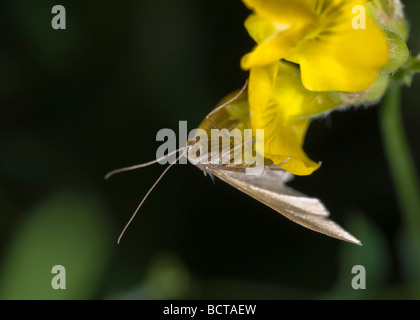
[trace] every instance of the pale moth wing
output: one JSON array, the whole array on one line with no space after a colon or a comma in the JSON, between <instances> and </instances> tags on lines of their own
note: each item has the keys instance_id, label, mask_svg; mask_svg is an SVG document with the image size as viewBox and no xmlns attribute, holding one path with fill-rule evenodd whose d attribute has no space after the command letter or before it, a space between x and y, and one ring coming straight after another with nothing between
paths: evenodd
<instances>
[{"instance_id":1,"label":"pale moth wing","mask_svg":"<svg viewBox=\"0 0 420 320\"><path fill-rule=\"evenodd\" d=\"M266 170L260 175L247 175L243 172L216 169L209 166L207 171L227 183L278 212L287 218L309 229L319 232L328 236L359 245L362 243L336 223L328 218L329 212L319 199L309 197L285 185L293 176L293 175L285 171L279 170Z\"/></svg>"}]
</instances>

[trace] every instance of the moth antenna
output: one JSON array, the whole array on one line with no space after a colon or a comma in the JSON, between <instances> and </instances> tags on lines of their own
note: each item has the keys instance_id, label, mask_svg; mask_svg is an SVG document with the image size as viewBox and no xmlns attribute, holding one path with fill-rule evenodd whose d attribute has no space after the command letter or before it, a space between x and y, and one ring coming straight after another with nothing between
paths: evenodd
<instances>
[{"instance_id":1,"label":"moth antenna","mask_svg":"<svg viewBox=\"0 0 420 320\"><path fill-rule=\"evenodd\" d=\"M117 244L119 244L121 240L121 239L124 234L126 230L133 220L141 207L149 195L167 172L185 153L185 150L180 156L167 167L155 182L143 198L142 200L129 220L122 231L117 241ZM184 149L186 148L181 148Z\"/></svg>"},{"instance_id":2,"label":"moth antenna","mask_svg":"<svg viewBox=\"0 0 420 320\"><path fill-rule=\"evenodd\" d=\"M248 78L245 82L244 86L241 89L235 96L226 102L221 105L217 107L209 113L206 117L206 118L210 123L211 125L217 129L221 129L210 119L210 116L214 114L223 108L227 105L231 103L237 99L242 95L246 88L248 84Z\"/></svg>"},{"instance_id":3,"label":"moth antenna","mask_svg":"<svg viewBox=\"0 0 420 320\"><path fill-rule=\"evenodd\" d=\"M117 169L110 172L105 175L105 180L109 179L112 176L118 173L129 171L148 166L156 163L167 158L180 151L184 151L185 147L178 149L158 159L145 163L123 168Z\"/></svg>"}]
</instances>

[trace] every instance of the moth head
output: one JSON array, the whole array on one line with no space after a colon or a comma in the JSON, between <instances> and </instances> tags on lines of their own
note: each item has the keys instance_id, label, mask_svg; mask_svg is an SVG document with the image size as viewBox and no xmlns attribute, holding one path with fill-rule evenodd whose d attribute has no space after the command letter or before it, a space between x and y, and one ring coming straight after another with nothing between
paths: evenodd
<instances>
[{"instance_id":1,"label":"moth head","mask_svg":"<svg viewBox=\"0 0 420 320\"><path fill-rule=\"evenodd\" d=\"M204 160L203 157L207 155L207 152L208 144L206 140L201 140L199 135L194 139L188 140L186 144L186 155L189 161L196 165Z\"/></svg>"}]
</instances>

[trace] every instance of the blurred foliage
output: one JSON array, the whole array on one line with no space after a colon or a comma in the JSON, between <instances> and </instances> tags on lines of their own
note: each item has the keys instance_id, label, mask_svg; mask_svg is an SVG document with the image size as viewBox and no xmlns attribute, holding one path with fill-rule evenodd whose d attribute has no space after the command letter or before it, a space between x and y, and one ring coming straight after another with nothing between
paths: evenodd
<instances>
[{"instance_id":1,"label":"blurred foliage","mask_svg":"<svg viewBox=\"0 0 420 320\"><path fill-rule=\"evenodd\" d=\"M161 300L166 299L180 299L193 297L192 292L191 281L189 272L177 256L172 253L158 253L151 261L144 278L143 282L120 294L110 296L106 299L122 299L126 300L145 299L157 299Z\"/></svg>"},{"instance_id":2,"label":"blurred foliage","mask_svg":"<svg viewBox=\"0 0 420 320\"><path fill-rule=\"evenodd\" d=\"M332 290L328 294L329 299L337 296L342 298L355 299L365 298L370 299L381 297L388 281L390 272L391 259L384 236L375 224L366 215L356 211L348 213L349 218L346 224L350 229L357 231L363 245L362 251L354 246L342 246L337 258L340 265L340 269L336 283ZM366 277L367 281L366 286L367 290L348 290L348 287L355 275L349 272L356 265L360 265L365 267L367 273Z\"/></svg>"},{"instance_id":3,"label":"blurred foliage","mask_svg":"<svg viewBox=\"0 0 420 320\"><path fill-rule=\"evenodd\" d=\"M100 204L85 195L78 192L63 191L51 197L48 197L31 211L13 236L5 255L5 261L0 274L0 299L84 299L94 297L105 271L110 256L109 223ZM52 270L53 265L62 265L66 268L67 289L55 291L51 288Z\"/></svg>"},{"instance_id":4,"label":"blurred foliage","mask_svg":"<svg viewBox=\"0 0 420 320\"><path fill-rule=\"evenodd\" d=\"M226 94L242 86L247 76L239 67L239 58L254 46L242 25L249 12L240 1L148 0L60 2L67 10L67 29L55 31L51 27L53 1L5 0L0 3L0 293L1 299L170 299L174 298L241 299L344 299L419 298L419 288L410 280L419 275L410 260L419 258L406 254L405 248L414 245L413 235L401 234L401 218L383 150L376 107L338 112L312 123L307 135L305 149L311 158L323 161L323 166L313 175L296 179L290 184L300 191L322 199L336 220L364 243L361 248L319 235L294 224L218 180L215 185L198 170L190 165L173 167L154 191L118 246L116 242L119 233L140 200L163 169L159 165L116 176L105 182L102 176L112 169L154 159L157 147L156 132L164 127L178 130L178 120L188 120L190 130L197 126L213 106ZM403 113L408 139L418 168L420 153L418 124L420 119L418 104L419 80L415 78L410 89L403 89ZM419 1L405 0L411 31L409 46L413 53L420 52ZM351 267L359 264L366 266L367 290L351 289ZM67 269L67 290L51 289L52 267L59 263Z\"/></svg>"}]
</instances>

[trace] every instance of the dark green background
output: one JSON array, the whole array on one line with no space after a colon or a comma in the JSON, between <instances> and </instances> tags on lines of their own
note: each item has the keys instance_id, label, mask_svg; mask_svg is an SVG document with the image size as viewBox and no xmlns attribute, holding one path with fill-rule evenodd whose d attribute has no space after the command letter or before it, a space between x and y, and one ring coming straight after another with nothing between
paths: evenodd
<instances>
[{"instance_id":1,"label":"dark green background","mask_svg":"<svg viewBox=\"0 0 420 320\"><path fill-rule=\"evenodd\" d=\"M0 8L0 298L60 299L177 298L244 299L345 298L419 298L420 288L412 285L409 275L418 272L411 263L401 241L401 217L383 150L376 106L335 113L325 119L313 121L304 148L313 160L322 160L323 166L311 176L296 178L292 185L299 190L323 200L335 219L364 243L363 248L331 239L298 226L261 204L219 181L215 185L192 165L175 166L154 191L118 246L117 237L141 199L164 168L157 165L104 180L103 175L113 169L154 159L157 147L156 132L164 127L178 131L178 121L187 119L190 129L194 129L222 97L243 85L248 75L239 68L239 59L254 46L242 24L249 12L240 1L163 0L113 1L44 1L2 0ZM420 109L418 104L420 84L417 78L411 89L405 89L403 109L407 135L418 167L420 157L419 132ZM412 29L409 45L413 53L420 52L419 1L404 0ZM51 289L51 267L62 264L67 270L67 290ZM367 289L356 291L351 288L352 266L365 265L367 273ZM51 8L57 4L64 5L67 11L67 30L53 30Z\"/></svg>"}]
</instances>

